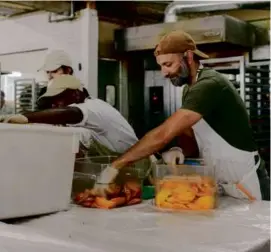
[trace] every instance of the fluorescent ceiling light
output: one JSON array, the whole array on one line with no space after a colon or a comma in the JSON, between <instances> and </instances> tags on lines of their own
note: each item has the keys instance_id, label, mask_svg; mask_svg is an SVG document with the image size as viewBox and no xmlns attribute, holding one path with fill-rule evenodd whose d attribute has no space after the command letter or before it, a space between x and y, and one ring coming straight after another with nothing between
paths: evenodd
<instances>
[{"instance_id":1,"label":"fluorescent ceiling light","mask_svg":"<svg viewBox=\"0 0 271 252\"><path fill-rule=\"evenodd\" d=\"M10 77L20 77L23 75L19 72L13 72L10 74L7 75Z\"/></svg>"}]
</instances>

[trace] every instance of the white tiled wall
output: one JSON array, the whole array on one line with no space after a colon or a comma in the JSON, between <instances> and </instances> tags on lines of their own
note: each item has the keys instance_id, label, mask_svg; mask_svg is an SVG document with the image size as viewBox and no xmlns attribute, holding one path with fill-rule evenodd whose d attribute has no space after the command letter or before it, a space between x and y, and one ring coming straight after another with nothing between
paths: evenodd
<instances>
[{"instance_id":1,"label":"white tiled wall","mask_svg":"<svg viewBox=\"0 0 271 252\"><path fill-rule=\"evenodd\" d=\"M1 37L0 48L0 54L31 50L46 48L62 48L68 52L76 63L80 60L80 53L78 56L78 47L80 47L81 41L81 34L80 19L75 21L69 21L57 23L48 23L48 14L42 12L11 19L0 22Z\"/></svg>"},{"instance_id":2,"label":"white tiled wall","mask_svg":"<svg viewBox=\"0 0 271 252\"><path fill-rule=\"evenodd\" d=\"M75 75L84 83L88 86L93 95L96 96L97 82L88 74L89 70L89 63L92 62L92 74L96 75L95 66L95 62L98 60L96 55L91 56L87 47L90 46L96 47L95 43L99 43L95 40L95 36L98 41L98 24L97 27L97 33L94 27L93 38L92 42L90 36L86 36L84 32L90 29L93 30L93 27L88 27L89 24L95 23L91 18L95 17L95 12L90 9L90 15L85 15L89 13L85 11L81 11L81 15L77 20L71 21L67 21L56 23L48 23L48 13L43 12L35 13L7 20L0 21L0 29L1 33L0 46L0 56L6 54L26 51L31 50L39 50L44 48L53 49L63 49L70 55L73 61L73 67L75 71ZM31 64L31 70L35 65L34 73L40 66L41 60L37 58L35 62L22 62L22 64ZM79 71L78 66L79 62L83 64L82 71Z\"/></svg>"}]
</instances>

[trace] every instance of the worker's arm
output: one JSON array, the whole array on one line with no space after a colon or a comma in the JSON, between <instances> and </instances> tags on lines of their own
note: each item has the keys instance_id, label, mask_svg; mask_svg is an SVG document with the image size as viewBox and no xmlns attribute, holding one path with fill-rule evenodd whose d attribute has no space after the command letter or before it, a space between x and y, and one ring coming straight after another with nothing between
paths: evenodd
<instances>
[{"instance_id":1,"label":"worker's arm","mask_svg":"<svg viewBox=\"0 0 271 252\"><path fill-rule=\"evenodd\" d=\"M205 80L191 87L189 91L189 95L185 100L181 109L179 110L169 118L161 125L148 133L124 154L103 170L97 180L94 189L103 196L109 184L113 182L118 173L118 169L120 169L152 154L160 150L173 139L173 138L182 134L200 120L202 117L211 115L215 109L221 102L220 96L221 90L221 86L212 79L203 79Z\"/></svg>"},{"instance_id":2,"label":"worker's arm","mask_svg":"<svg viewBox=\"0 0 271 252\"><path fill-rule=\"evenodd\" d=\"M58 124L62 125L69 124L75 124L80 123L83 119L83 114L79 108L75 107L66 107L68 108L50 109L36 112L32 112L24 114L25 117L27 117L29 123L37 123L54 124L58 125Z\"/></svg>"},{"instance_id":3,"label":"worker's arm","mask_svg":"<svg viewBox=\"0 0 271 252\"><path fill-rule=\"evenodd\" d=\"M170 117L161 125L149 132L140 140L124 154L112 163L113 167L120 169L128 165L148 156L160 150L174 138L182 133L187 129L192 126L202 118L201 114L188 110L184 109L180 109Z\"/></svg>"}]
</instances>

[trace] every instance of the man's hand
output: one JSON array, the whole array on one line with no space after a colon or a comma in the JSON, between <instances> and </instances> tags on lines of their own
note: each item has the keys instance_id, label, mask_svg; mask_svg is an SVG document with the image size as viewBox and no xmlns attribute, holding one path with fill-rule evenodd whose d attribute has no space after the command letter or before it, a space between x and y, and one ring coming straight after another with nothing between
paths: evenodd
<instances>
[{"instance_id":1,"label":"man's hand","mask_svg":"<svg viewBox=\"0 0 271 252\"><path fill-rule=\"evenodd\" d=\"M169 151L162 153L162 157L164 162L169 165L174 165L183 164L184 162L185 157L184 156L181 148L177 147L174 147L169 150Z\"/></svg>"},{"instance_id":2,"label":"man's hand","mask_svg":"<svg viewBox=\"0 0 271 252\"><path fill-rule=\"evenodd\" d=\"M106 192L109 188L109 185L114 182L115 179L118 174L119 170L109 165L101 172L101 173L97 179L96 184L95 182L94 190L95 194L105 197L106 196Z\"/></svg>"},{"instance_id":3,"label":"man's hand","mask_svg":"<svg viewBox=\"0 0 271 252\"><path fill-rule=\"evenodd\" d=\"M17 124L28 124L28 118L24 116L19 114L14 114L16 115L3 116L5 117L0 118L0 121L4 123Z\"/></svg>"}]
</instances>

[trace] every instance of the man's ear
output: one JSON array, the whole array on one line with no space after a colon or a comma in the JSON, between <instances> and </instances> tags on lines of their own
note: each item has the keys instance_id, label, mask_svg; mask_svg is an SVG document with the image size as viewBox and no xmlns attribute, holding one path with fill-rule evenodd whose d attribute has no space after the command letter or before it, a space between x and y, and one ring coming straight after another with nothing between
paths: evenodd
<instances>
[{"instance_id":1,"label":"man's ear","mask_svg":"<svg viewBox=\"0 0 271 252\"><path fill-rule=\"evenodd\" d=\"M193 63L194 55L192 51L188 50L186 53L186 57L188 65L191 66Z\"/></svg>"}]
</instances>

